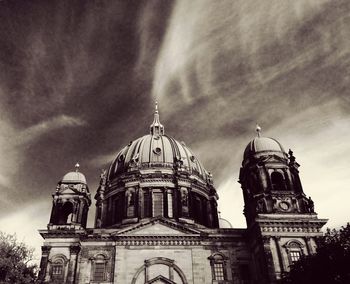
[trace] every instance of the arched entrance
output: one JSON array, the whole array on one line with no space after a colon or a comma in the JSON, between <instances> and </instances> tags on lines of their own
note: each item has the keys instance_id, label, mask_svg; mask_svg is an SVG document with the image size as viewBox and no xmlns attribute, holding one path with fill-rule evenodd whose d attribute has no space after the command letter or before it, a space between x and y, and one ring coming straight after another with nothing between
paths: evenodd
<instances>
[{"instance_id":1,"label":"arched entrance","mask_svg":"<svg viewBox=\"0 0 350 284\"><path fill-rule=\"evenodd\" d=\"M151 259L145 260L144 265L139 268L132 280L131 284L142 284L140 283L149 284L188 284L185 275L182 271L174 262L174 260L162 257L157 257Z\"/></svg>"}]
</instances>

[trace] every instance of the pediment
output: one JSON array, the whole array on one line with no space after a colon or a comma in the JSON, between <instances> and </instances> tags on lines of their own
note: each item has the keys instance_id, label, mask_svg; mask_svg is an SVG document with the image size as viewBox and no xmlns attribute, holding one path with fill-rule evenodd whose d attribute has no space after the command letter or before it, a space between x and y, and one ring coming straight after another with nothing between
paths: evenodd
<instances>
[{"instance_id":1,"label":"pediment","mask_svg":"<svg viewBox=\"0 0 350 284\"><path fill-rule=\"evenodd\" d=\"M78 192L73 188L66 187L68 188L61 189L60 192L61 195L66 194L77 194Z\"/></svg>"},{"instance_id":2,"label":"pediment","mask_svg":"<svg viewBox=\"0 0 350 284\"><path fill-rule=\"evenodd\" d=\"M154 284L159 283L172 284L176 284L175 282L161 275L158 276L146 282L146 284Z\"/></svg>"},{"instance_id":3,"label":"pediment","mask_svg":"<svg viewBox=\"0 0 350 284\"><path fill-rule=\"evenodd\" d=\"M165 236L169 235L174 236L197 235L200 235L201 231L191 228L189 228L183 225L176 222L159 219L151 220L147 222L140 223L126 228L120 231L116 232L116 235L121 236Z\"/></svg>"}]
</instances>

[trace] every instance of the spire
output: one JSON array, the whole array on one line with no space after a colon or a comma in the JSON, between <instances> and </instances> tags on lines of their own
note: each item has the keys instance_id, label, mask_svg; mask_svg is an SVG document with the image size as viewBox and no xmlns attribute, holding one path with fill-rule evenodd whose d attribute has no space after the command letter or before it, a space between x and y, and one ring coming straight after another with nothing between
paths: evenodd
<instances>
[{"instance_id":1,"label":"spire","mask_svg":"<svg viewBox=\"0 0 350 284\"><path fill-rule=\"evenodd\" d=\"M75 171L78 172L79 170L79 168L80 166L78 162L75 164Z\"/></svg>"},{"instance_id":2,"label":"spire","mask_svg":"<svg viewBox=\"0 0 350 284\"><path fill-rule=\"evenodd\" d=\"M150 133L153 135L164 135L164 126L160 123L159 116L158 107L158 103L156 100L155 105L155 110L153 123L150 126Z\"/></svg>"},{"instance_id":3,"label":"spire","mask_svg":"<svg viewBox=\"0 0 350 284\"><path fill-rule=\"evenodd\" d=\"M256 128L257 136L260 137L261 136L261 132L262 128L257 124L256 123Z\"/></svg>"}]
</instances>

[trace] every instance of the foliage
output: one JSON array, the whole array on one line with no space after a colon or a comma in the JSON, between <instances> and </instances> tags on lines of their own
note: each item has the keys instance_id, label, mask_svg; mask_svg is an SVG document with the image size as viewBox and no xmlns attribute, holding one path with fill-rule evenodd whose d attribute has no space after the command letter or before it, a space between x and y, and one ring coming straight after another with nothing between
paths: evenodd
<instances>
[{"instance_id":1,"label":"foliage","mask_svg":"<svg viewBox=\"0 0 350 284\"><path fill-rule=\"evenodd\" d=\"M344 227L343 225L340 230L333 229L333 230L328 229L324 236L319 240L317 253L313 255L303 257L291 267L291 271L282 278L281 283L288 283L292 284L296 283L300 284L307 283L320 283L335 284L350 283L350 222Z\"/></svg>"},{"instance_id":2,"label":"foliage","mask_svg":"<svg viewBox=\"0 0 350 284\"><path fill-rule=\"evenodd\" d=\"M18 242L16 235L7 234L0 231L0 283L35 283L37 269L36 265L29 263L32 261L34 249L28 247L22 242Z\"/></svg>"}]
</instances>

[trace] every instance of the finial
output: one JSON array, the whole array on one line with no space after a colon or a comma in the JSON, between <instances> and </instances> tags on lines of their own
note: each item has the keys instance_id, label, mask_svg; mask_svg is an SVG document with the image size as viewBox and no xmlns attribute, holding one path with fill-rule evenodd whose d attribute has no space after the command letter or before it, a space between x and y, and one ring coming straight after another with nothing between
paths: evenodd
<instances>
[{"instance_id":1,"label":"finial","mask_svg":"<svg viewBox=\"0 0 350 284\"><path fill-rule=\"evenodd\" d=\"M75 171L78 172L79 170L79 168L80 166L78 162L75 164Z\"/></svg>"},{"instance_id":2,"label":"finial","mask_svg":"<svg viewBox=\"0 0 350 284\"><path fill-rule=\"evenodd\" d=\"M150 133L153 135L164 135L164 126L160 123L159 116L158 106L158 102L156 100L155 105L155 110L153 123L150 126Z\"/></svg>"},{"instance_id":3,"label":"finial","mask_svg":"<svg viewBox=\"0 0 350 284\"><path fill-rule=\"evenodd\" d=\"M258 125L260 124L256 124L256 130L258 137L260 137L262 128Z\"/></svg>"}]
</instances>

